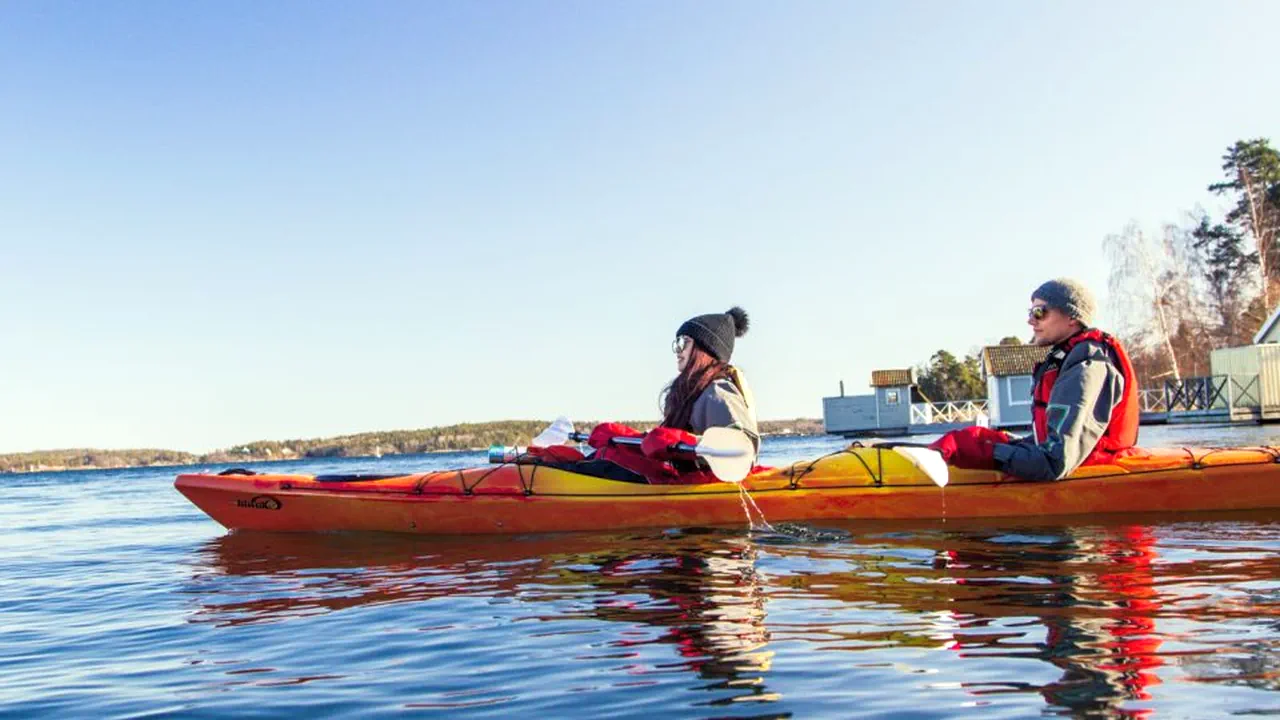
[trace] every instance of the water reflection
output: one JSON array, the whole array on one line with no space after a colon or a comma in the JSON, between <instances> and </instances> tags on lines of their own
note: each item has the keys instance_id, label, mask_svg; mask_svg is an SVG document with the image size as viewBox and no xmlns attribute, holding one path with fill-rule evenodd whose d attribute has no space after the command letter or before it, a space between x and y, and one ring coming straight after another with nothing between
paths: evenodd
<instances>
[{"instance_id":1,"label":"water reflection","mask_svg":"<svg viewBox=\"0 0 1280 720\"><path fill-rule=\"evenodd\" d=\"M235 533L212 540L201 550L194 590L202 602L192 621L232 625L277 621L371 604L423 602L462 595L507 598L531 604L537 613L529 618L544 621L597 620L658 629L658 634L626 633L609 643L609 657L634 658L637 645L668 645L675 649L673 663L653 668L660 673L682 668L714 681L706 689L741 689L734 698L709 703L772 699L762 683L771 658L765 621L765 595L752 540L733 532L710 531L650 536L572 536L427 540L377 535L306 535ZM208 572L250 580L247 584L229 587L212 581ZM578 659L601 658L599 653L589 652ZM202 593L201 586L217 587L216 592Z\"/></svg>"},{"instance_id":2,"label":"water reflection","mask_svg":"<svg viewBox=\"0 0 1280 720\"><path fill-rule=\"evenodd\" d=\"M755 699L769 699L763 684L773 653L764 650L770 639L765 624L766 611L763 579L756 567L756 551L749 539L741 537L723 538L709 547L680 548L673 551L615 552L591 555L590 564L576 569L595 590L607 592L589 612L590 617L613 622L640 623L663 630L659 636L636 642L672 644L684 668L697 671L703 678L723 680L707 687L718 689L733 687L748 688ZM624 639L616 644L623 647L633 643Z\"/></svg>"},{"instance_id":3,"label":"water reflection","mask_svg":"<svg viewBox=\"0 0 1280 720\"><path fill-rule=\"evenodd\" d=\"M961 691L974 700L1012 694L1039 696L1051 712L1078 717L1146 717L1161 683L1171 679L1277 689L1280 652L1275 639L1280 611L1280 554L1275 550L1276 525L1269 518L1234 515L1211 522L1134 521L1073 527L1048 524L991 530L980 526L921 529L849 527L847 540L823 544L762 544L746 533L722 531L501 538L427 539L391 536L230 534L208 542L197 554L190 591L199 605L192 621L220 625L272 622L378 604L422 603L414 617L430 625L432 602L467 596L518 604L522 617L546 623L601 622L610 628L606 645L583 643L573 660L611 659L636 663L635 674L683 672L705 681L696 687L720 691L710 703L778 700L783 692L772 672L776 653L831 651L830 673L849 674L853 658L891 648L917 648L935 653L939 667L1002 662L1033 663L1042 670L990 681L962 672ZM639 650L670 647L669 662L644 667Z\"/></svg>"},{"instance_id":4,"label":"water reflection","mask_svg":"<svg viewBox=\"0 0 1280 720\"><path fill-rule=\"evenodd\" d=\"M849 604L889 604L929 620L929 625L891 632L879 629L848 636L844 640L927 644L956 653L963 659L1019 658L1040 660L1062 671L1059 679L1039 684L1024 681L968 682L963 685L974 696L1036 692L1059 713L1079 717L1146 717L1151 709L1133 706L1151 699L1166 664L1179 665L1194 680L1204 681L1208 666L1252 687L1274 689L1280 650L1274 642L1238 644L1216 636L1194 637L1232 621L1259 621L1273 628L1279 611L1280 561L1274 542L1274 526L1233 524L1229 560L1211 546L1180 546L1178 530L1165 528L1163 541L1153 526L1137 524L1075 528L1035 527L1003 532L962 531L928 534L884 534L877 538L886 553L864 564L864 573L814 573L791 579L789 590L803 596L826 594ZM905 552L928 548L933 554L929 567L904 561ZM1266 585L1268 593L1237 590L1252 584ZM1264 543L1250 548L1247 537L1255 531ZM826 628L810 627L801 630L811 633ZM1180 646L1166 651L1166 642Z\"/></svg>"},{"instance_id":5,"label":"water reflection","mask_svg":"<svg viewBox=\"0 0 1280 720\"><path fill-rule=\"evenodd\" d=\"M1156 618L1163 608L1155 586L1153 567L1155 539L1150 528L1143 526L1066 530L1049 541L1037 541L1037 553L1009 555L1001 561L1001 569L1027 579L1036 578L1045 584L1042 593L1020 596L1011 604L1021 606L1031 599L1041 610L1033 614L1045 625L1045 641L1020 650L1030 656L1051 664L1063 671L1059 679L1036 688L1010 687L1014 691L1036 689L1049 704L1080 716L1138 717L1147 715L1150 710L1126 708L1128 701L1151 699L1149 689L1161 682L1155 671L1166 663L1159 653L1163 641L1156 631ZM991 648L996 643L968 641L970 647ZM963 552L953 553L955 563L967 562Z\"/></svg>"}]
</instances>

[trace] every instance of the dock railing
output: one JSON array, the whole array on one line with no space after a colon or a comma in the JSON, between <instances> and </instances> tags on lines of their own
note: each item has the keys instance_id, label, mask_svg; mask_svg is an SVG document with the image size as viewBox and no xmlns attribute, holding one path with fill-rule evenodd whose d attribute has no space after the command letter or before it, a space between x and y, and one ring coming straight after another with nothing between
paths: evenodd
<instances>
[{"instance_id":1,"label":"dock railing","mask_svg":"<svg viewBox=\"0 0 1280 720\"><path fill-rule=\"evenodd\" d=\"M1166 379L1164 389L1166 410L1170 413L1202 412L1213 410L1229 411L1236 408L1260 408L1258 376L1213 375L1183 378L1179 380Z\"/></svg>"},{"instance_id":2,"label":"dock railing","mask_svg":"<svg viewBox=\"0 0 1280 720\"><path fill-rule=\"evenodd\" d=\"M972 422L980 414L986 414L988 405L986 400L961 400L959 401L920 403L913 403L910 410L910 424L915 425L941 423L953 423Z\"/></svg>"},{"instance_id":3,"label":"dock railing","mask_svg":"<svg viewBox=\"0 0 1280 720\"><path fill-rule=\"evenodd\" d=\"M1166 390L1163 386L1156 388L1144 388L1139 390L1140 411L1145 414L1150 413L1164 413L1168 411Z\"/></svg>"}]
</instances>

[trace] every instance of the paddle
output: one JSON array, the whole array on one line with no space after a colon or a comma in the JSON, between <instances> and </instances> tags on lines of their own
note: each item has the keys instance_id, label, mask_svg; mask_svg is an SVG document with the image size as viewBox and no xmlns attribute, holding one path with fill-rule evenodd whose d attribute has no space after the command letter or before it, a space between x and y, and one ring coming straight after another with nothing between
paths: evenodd
<instances>
[{"instance_id":1,"label":"paddle","mask_svg":"<svg viewBox=\"0 0 1280 720\"><path fill-rule=\"evenodd\" d=\"M724 427L712 427L705 431L696 445L677 443L669 449L679 452L692 454L703 459L714 476L723 482L736 483L746 478L754 464L755 448L749 437L742 431ZM613 444L640 446L643 441L643 437L616 437L610 440ZM578 441L584 441L590 436L582 433L574 433L571 438Z\"/></svg>"},{"instance_id":2,"label":"paddle","mask_svg":"<svg viewBox=\"0 0 1280 720\"><path fill-rule=\"evenodd\" d=\"M721 427L708 428L696 445L680 443L672 447L674 451L692 454L703 459L715 477L721 481L733 483L739 482L749 474L755 459L755 447L750 438L742 431ZM575 432L571 421L563 416L558 418L547 428L532 440L531 444L543 447L564 444L570 441L583 442L590 438L588 434ZM619 437L611 439L614 444L639 446L644 440L640 437Z\"/></svg>"},{"instance_id":3,"label":"paddle","mask_svg":"<svg viewBox=\"0 0 1280 720\"><path fill-rule=\"evenodd\" d=\"M547 447L565 444L570 441L575 433L573 424L566 416L559 416L553 423L532 439L530 444L539 447Z\"/></svg>"}]
</instances>

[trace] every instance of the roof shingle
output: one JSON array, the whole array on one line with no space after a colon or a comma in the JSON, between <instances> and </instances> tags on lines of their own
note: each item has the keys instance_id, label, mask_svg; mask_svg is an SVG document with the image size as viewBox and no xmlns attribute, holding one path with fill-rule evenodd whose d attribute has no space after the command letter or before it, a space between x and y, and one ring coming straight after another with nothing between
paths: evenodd
<instances>
[{"instance_id":1,"label":"roof shingle","mask_svg":"<svg viewBox=\"0 0 1280 720\"><path fill-rule=\"evenodd\" d=\"M913 369L893 369L891 370L875 370L872 372L871 387L887 387L912 385L916 382Z\"/></svg>"},{"instance_id":2,"label":"roof shingle","mask_svg":"<svg viewBox=\"0 0 1280 720\"><path fill-rule=\"evenodd\" d=\"M984 347L981 354L984 373L989 376L1031 375L1035 365L1044 360L1049 350L1048 346L1025 345L997 345Z\"/></svg>"}]
</instances>

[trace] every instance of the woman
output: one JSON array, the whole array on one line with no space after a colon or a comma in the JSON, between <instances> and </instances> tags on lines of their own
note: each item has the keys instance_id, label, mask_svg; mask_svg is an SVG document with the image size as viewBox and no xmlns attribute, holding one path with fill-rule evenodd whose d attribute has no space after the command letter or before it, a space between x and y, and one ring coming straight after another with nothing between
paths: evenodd
<instances>
[{"instance_id":1,"label":"woman","mask_svg":"<svg viewBox=\"0 0 1280 720\"><path fill-rule=\"evenodd\" d=\"M758 451L759 439L753 399L741 372L729 363L736 338L744 335L749 327L749 317L742 308L735 306L725 313L698 316L683 323L677 331L672 351L677 355L677 376L662 394L663 424L647 434L642 449L648 457L669 457L668 447L677 443L696 444L696 437L711 427L727 427L743 431L751 438Z\"/></svg>"},{"instance_id":2,"label":"woman","mask_svg":"<svg viewBox=\"0 0 1280 720\"><path fill-rule=\"evenodd\" d=\"M589 444L598 450L597 457L613 461L645 476L651 482L703 482L693 456L674 450L678 443L697 444L697 437L711 427L725 427L740 430L750 437L758 453L759 439L753 397L740 370L729 364L736 339L745 334L749 326L748 314L736 305L727 312L696 316L679 326L672 348L677 357L678 375L662 393L663 424L645 434L640 450L643 458L637 457L633 447L610 445L610 439L620 436L641 436L639 432L618 423L606 423L593 430ZM692 473L682 481L679 475Z\"/></svg>"}]
</instances>

